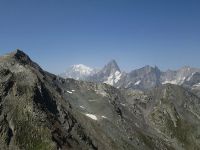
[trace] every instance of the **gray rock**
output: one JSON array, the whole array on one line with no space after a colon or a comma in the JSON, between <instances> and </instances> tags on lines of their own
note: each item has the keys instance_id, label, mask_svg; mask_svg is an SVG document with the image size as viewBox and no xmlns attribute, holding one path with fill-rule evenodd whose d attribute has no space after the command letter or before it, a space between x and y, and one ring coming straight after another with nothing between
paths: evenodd
<instances>
[{"instance_id":1,"label":"gray rock","mask_svg":"<svg viewBox=\"0 0 200 150\"><path fill-rule=\"evenodd\" d=\"M80 149L85 150L89 149L110 150L130 150L134 149L139 150L143 149L148 150L193 150L200 149L200 101L199 97L189 90L179 86L169 84L163 85L159 83L158 79L161 75L160 70L156 67L154 68L147 66L139 70L132 72L130 78L138 78L142 75L141 84L149 87L150 90L127 88L118 89L112 86L102 83L97 83L61 78L45 71L30 59L26 54L19 50L7 55L0 57L0 142L0 149L10 150L17 149L23 149L30 150L35 149L39 150L50 149L54 150L59 149L72 149L76 150ZM119 70L115 63L111 63L101 73L105 75L109 75ZM198 81L198 73L190 80ZM158 87L154 87L158 82Z\"/></svg>"}]
</instances>

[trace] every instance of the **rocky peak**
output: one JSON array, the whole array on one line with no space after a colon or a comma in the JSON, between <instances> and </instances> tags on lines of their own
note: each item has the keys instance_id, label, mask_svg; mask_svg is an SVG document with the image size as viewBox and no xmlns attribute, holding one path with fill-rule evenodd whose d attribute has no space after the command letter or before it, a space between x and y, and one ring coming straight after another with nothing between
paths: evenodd
<instances>
[{"instance_id":1,"label":"rocky peak","mask_svg":"<svg viewBox=\"0 0 200 150\"><path fill-rule=\"evenodd\" d=\"M140 69L145 71L148 72L153 72L151 71L156 72L154 71L159 72L160 72L160 70L157 66L153 67L149 65L147 65L142 68Z\"/></svg>"},{"instance_id":2,"label":"rocky peak","mask_svg":"<svg viewBox=\"0 0 200 150\"><path fill-rule=\"evenodd\" d=\"M106 64L102 70L104 73L109 74L115 73L117 71L121 72L119 67L116 61L115 60L111 60L107 65Z\"/></svg>"},{"instance_id":3,"label":"rocky peak","mask_svg":"<svg viewBox=\"0 0 200 150\"><path fill-rule=\"evenodd\" d=\"M11 54L13 54L14 56L18 56L16 55L21 56L27 56L22 50L18 49L16 49L16 50L10 53Z\"/></svg>"},{"instance_id":4,"label":"rocky peak","mask_svg":"<svg viewBox=\"0 0 200 150\"><path fill-rule=\"evenodd\" d=\"M161 72L159 68L156 66L154 67L147 65L139 69L133 70L134 71L130 72L130 75L135 75L133 76L137 75L141 75L142 76L153 73L154 74L155 74L159 76Z\"/></svg>"},{"instance_id":5,"label":"rocky peak","mask_svg":"<svg viewBox=\"0 0 200 150\"><path fill-rule=\"evenodd\" d=\"M17 60L24 63L30 63L31 61L31 60L28 55L27 55L22 51L18 49L16 50L15 51L8 54L8 56Z\"/></svg>"},{"instance_id":6,"label":"rocky peak","mask_svg":"<svg viewBox=\"0 0 200 150\"><path fill-rule=\"evenodd\" d=\"M3 57L7 60L4 60L13 64L14 63L19 63L23 65L28 65L39 70L42 70L38 64L31 60L31 58L25 53L21 50L18 49L14 51L10 53L9 53Z\"/></svg>"},{"instance_id":7,"label":"rocky peak","mask_svg":"<svg viewBox=\"0 0 200 150\"><path fill-rule=\"evenodd\" d=\"M1 61L3 62L15 64L15 63L19 63L24 65L28 64L31 65L31 64L33 65L34 64L32 60L30 59L28 55L27 55L22 51L18 49L14 51L3 56L1 56Z\"/></svg>"}]
</instances>

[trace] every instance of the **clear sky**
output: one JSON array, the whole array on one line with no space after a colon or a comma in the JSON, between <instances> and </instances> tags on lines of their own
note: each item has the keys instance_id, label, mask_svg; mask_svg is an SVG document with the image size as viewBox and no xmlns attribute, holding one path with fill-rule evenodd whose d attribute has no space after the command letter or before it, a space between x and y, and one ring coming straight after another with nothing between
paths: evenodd
<instances>
[{"instance_id":1,"label":"clear sky","mask_svg":"<svg viewBox=\"0 0 200 150\"><path fill-rule=\"evenodd\" d=\"M93 67L101 67L111 59L115 59L123 70L129 71L133 69L141 67L145 65L156 65L163 70L170 68L175 69L185 65L200 67L200 0L0 0L0 55L9 52L18 48L29 54L32 59L38 63L45 69L56 74L64 71L69 65L81 63Z\"/></svg>"}]
</instances>

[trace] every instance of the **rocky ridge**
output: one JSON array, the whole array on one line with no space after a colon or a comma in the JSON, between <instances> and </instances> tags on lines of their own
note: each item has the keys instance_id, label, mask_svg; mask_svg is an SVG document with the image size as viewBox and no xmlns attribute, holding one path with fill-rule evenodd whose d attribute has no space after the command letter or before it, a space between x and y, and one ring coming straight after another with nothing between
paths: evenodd
<instances>
[{"instance_id":1,"label":"rocky ridge","mask_svg":"<svg viewBox=\"0 0 200 150\"><path fill-rule=\"evenodd\" d=\"M137 90L130 88L125 88L119 89L104 83L79 81L72 79L64 79L47 72L41 68L27 56L24 52L18 50L0 58L0 144L0 149L11 150L13 149L40 150L50 149L54 150L59 149L74 149L115 150L142 149L149 150L153 149L162 150L185 150L189 149L193 150L200 149L200 134L199 130L200 122L200 100L197 94L188 87L195 85L198 81L198 74L194 74L191 78L195 83L185 83L185 87L169 84L161 85L146 91ZM156 67L153 69L148 66L137 72L133 72L133 75L142 76L141 72L144 70L148 74L153 74L149 80L156 79L155 77L161 74ZM115 70L107 71L105 68L105 74L113 73L120 70ZM153 75L156 71L156 76Z\"/></svg>"}]
</instances>

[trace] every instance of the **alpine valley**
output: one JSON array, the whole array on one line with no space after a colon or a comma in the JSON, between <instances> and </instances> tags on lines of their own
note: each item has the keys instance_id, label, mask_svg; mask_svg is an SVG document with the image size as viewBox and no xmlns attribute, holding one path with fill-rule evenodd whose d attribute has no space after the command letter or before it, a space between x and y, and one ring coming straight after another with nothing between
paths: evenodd
<instances>
[{"instance_id":1,"label":"alpine valley","mask_svg":"<svg viewBox=\"0 0 200 150\"><path fill-rule=\"evenodd\" d=\"M27 55L19 49L15 51L0 57L0 149L3 150L107 150L200 150L200 69L188 67L184 67L176 71L170 70L163 72L157 67L146 66L128 73L121 71L115 60L111 61L101 69L93 69L84 65L75 65L71 67L64 73L58 76L45 71Z\"/></svg>"}]
</instances>

